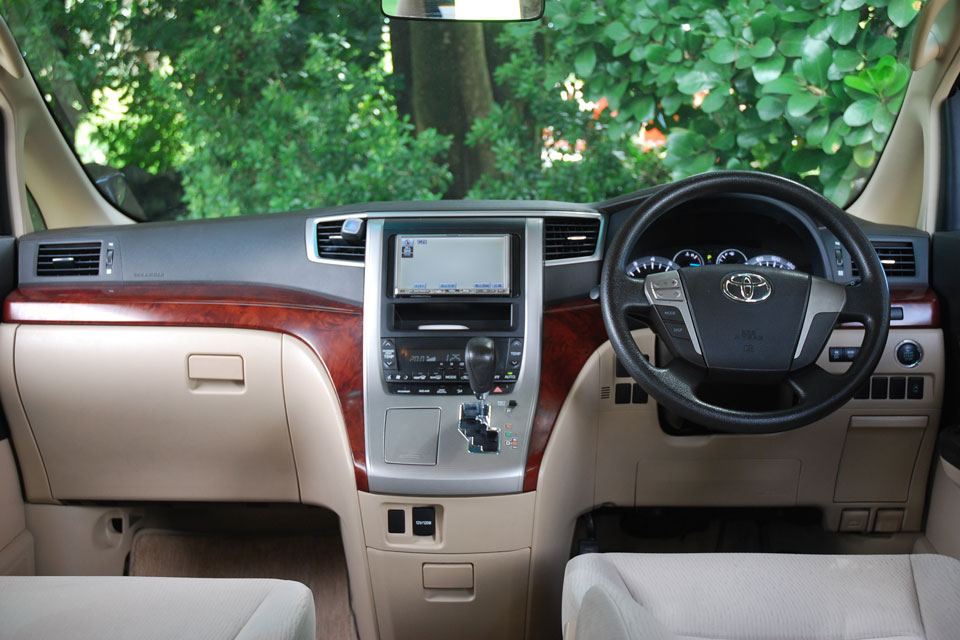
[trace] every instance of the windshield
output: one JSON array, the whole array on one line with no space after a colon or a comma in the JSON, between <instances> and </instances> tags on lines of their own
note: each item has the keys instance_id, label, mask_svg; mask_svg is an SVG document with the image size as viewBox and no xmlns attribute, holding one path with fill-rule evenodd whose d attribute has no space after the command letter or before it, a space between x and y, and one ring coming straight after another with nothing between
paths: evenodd
<instances>
[{"instance_id":1,"label":"windshield","mask_svg":"<svg viewBox=\"0 0 960 640\"><path fill-rule=\"evenodd\" d=\"M508 24L412 22L384 19L375 2L152 0L2 0L0 7L56 120L100 190L140 219L198 218L294 210L368 201L509 198L594 202L712 169L756 169L798 179L843 206L862 190L888 138L906 91L910 71L905 61L919 0L755 0L733 3L708 0L548 0L541 22Z\"/></svg>"}]
</instances>

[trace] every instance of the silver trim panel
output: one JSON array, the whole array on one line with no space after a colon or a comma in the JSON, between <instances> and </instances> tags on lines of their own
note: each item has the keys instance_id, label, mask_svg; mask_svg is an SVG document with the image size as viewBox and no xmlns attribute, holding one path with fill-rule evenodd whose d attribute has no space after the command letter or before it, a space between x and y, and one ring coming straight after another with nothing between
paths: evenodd
<instances>
[{"instance_id":1,"label":"silver trim panel","mask_svg":"<svg viewBox=\"0 0 960 640\"><path fill-rule=\"evenodd\" d=\"M799 358L804 348L809 331L816 316L822 313L840 313L846 301L846 292L844 286L821 278L811 276L811 285L801 331L794 357L794 361Z\"/></svg>"}]
</instances>

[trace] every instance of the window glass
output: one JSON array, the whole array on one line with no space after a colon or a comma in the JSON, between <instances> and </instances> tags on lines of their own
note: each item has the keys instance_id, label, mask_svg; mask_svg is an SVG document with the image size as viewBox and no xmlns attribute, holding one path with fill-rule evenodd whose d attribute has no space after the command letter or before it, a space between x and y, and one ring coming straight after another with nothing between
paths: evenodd
<instances>
[{"instance_id":1,"label":"window glass","mask_svg":"<svg viewBox=\"0 0 960 640\"><path fill-rule=\"evenodd\" d=\"M908 51L919 0L746 0L549 0L542 22L501 24L387 21L376 9L376 2L151 0L2 0L0 7L59 125L102 193L138 219L197 218L293 210L365 201L502 198L596 201L712 169L757 169L798 179L843 206L856 197L867 181L890 134L909 82Z\"/></svg>"}]
</instances>

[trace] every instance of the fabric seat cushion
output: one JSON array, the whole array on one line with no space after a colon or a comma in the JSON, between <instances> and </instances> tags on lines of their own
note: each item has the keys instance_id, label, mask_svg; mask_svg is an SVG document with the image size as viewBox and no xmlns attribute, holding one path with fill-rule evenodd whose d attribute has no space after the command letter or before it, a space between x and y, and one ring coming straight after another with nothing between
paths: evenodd
<instances>
[{"instance_id":1,"label":"fabric seat cushion","mask_svg":"<svg viewBox=\"0 0 960 640\"><path fill-rule=\"evenodd\" d=\"M566 571L563 600L563 624L584 616L581 605L589 607L596 596L583 600L592 587L601 586L610 599L601 606L617 605L623 619L637 618L632 602L665 628L642 635L608 636L635 638L673 638L704 640L893 640L944 640L960 638L960 562L947 557L931 555L897 556L845 556L764 554L611 554L587 554L570 560ZM577 637L604 637L600 635L586 635L578 620ZM586 619L594 617L588 610Z\"/></svg>"},{"instance_id":2,"label":"fabric seat cushion","mask_svg":"<svg viewBox=\"0 0 960 640\"><path fill-rule=\"evenodd\" d=\"M315 638L315 612L312 594L307 587L297 582L265 579L211 579L112 577L0 577L0 639L58 638L110 640L116 638L137 638L143 640L194 638L202 640L252 639L306 640Z\"/></svg>"}]
</instances>

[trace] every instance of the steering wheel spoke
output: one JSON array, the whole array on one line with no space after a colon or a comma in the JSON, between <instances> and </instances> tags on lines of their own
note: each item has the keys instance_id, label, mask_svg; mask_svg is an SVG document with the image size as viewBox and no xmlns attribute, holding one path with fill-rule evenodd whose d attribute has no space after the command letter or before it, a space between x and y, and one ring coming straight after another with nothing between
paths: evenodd
<instances>
[{"instance_id":1,"label":"steering wheel spoke","mask_svg":"<svg viewBox=\"0 0 960 640\"><path fill-rule=\"evenodd\" d=\"M817 364L811 364L790 374L787 380L788 385L792 388L799 398L801 404L822 398L830 394L835 388L838 382L839 376L829 373Z\"/></svg>"},{"instance_id":2,"label":"steering wheel spoke","mask_svg":"<svg viewBox=\"0 0 960 640\"><path fill-rule=\"evenodd\" d=\"M845 287L846 299L838 317L840 322L854 322L866 325L874 320L876 313L876 305L875 292L861 284Z\"/></svg>"},{"instance_id":3,"label":"steering wheel spoke","mask_svg":"<svg viewBox=\"0 0 960 640\"><path fill-rule=\"evenodd\" d=\"M618 289L617 305L624 314L628 313L646 319L652 311L652 307L646 295L644 288L644 281L631 277L624 272L619 272L616 277L616 285Z\"/></svg>"},{"instance_id":4,"label":"steering wheel spoke","mask_svg":"<svg viewBox=\"0 0 960 640\"><path fill-rule=\"evenodd\" d=\"M707 374L706 370L691 363L681 358L674 358L662 370L662 381L676 391L688 397L693 397L698 387L703 383Z\"/></svg>"}]
</instances>

